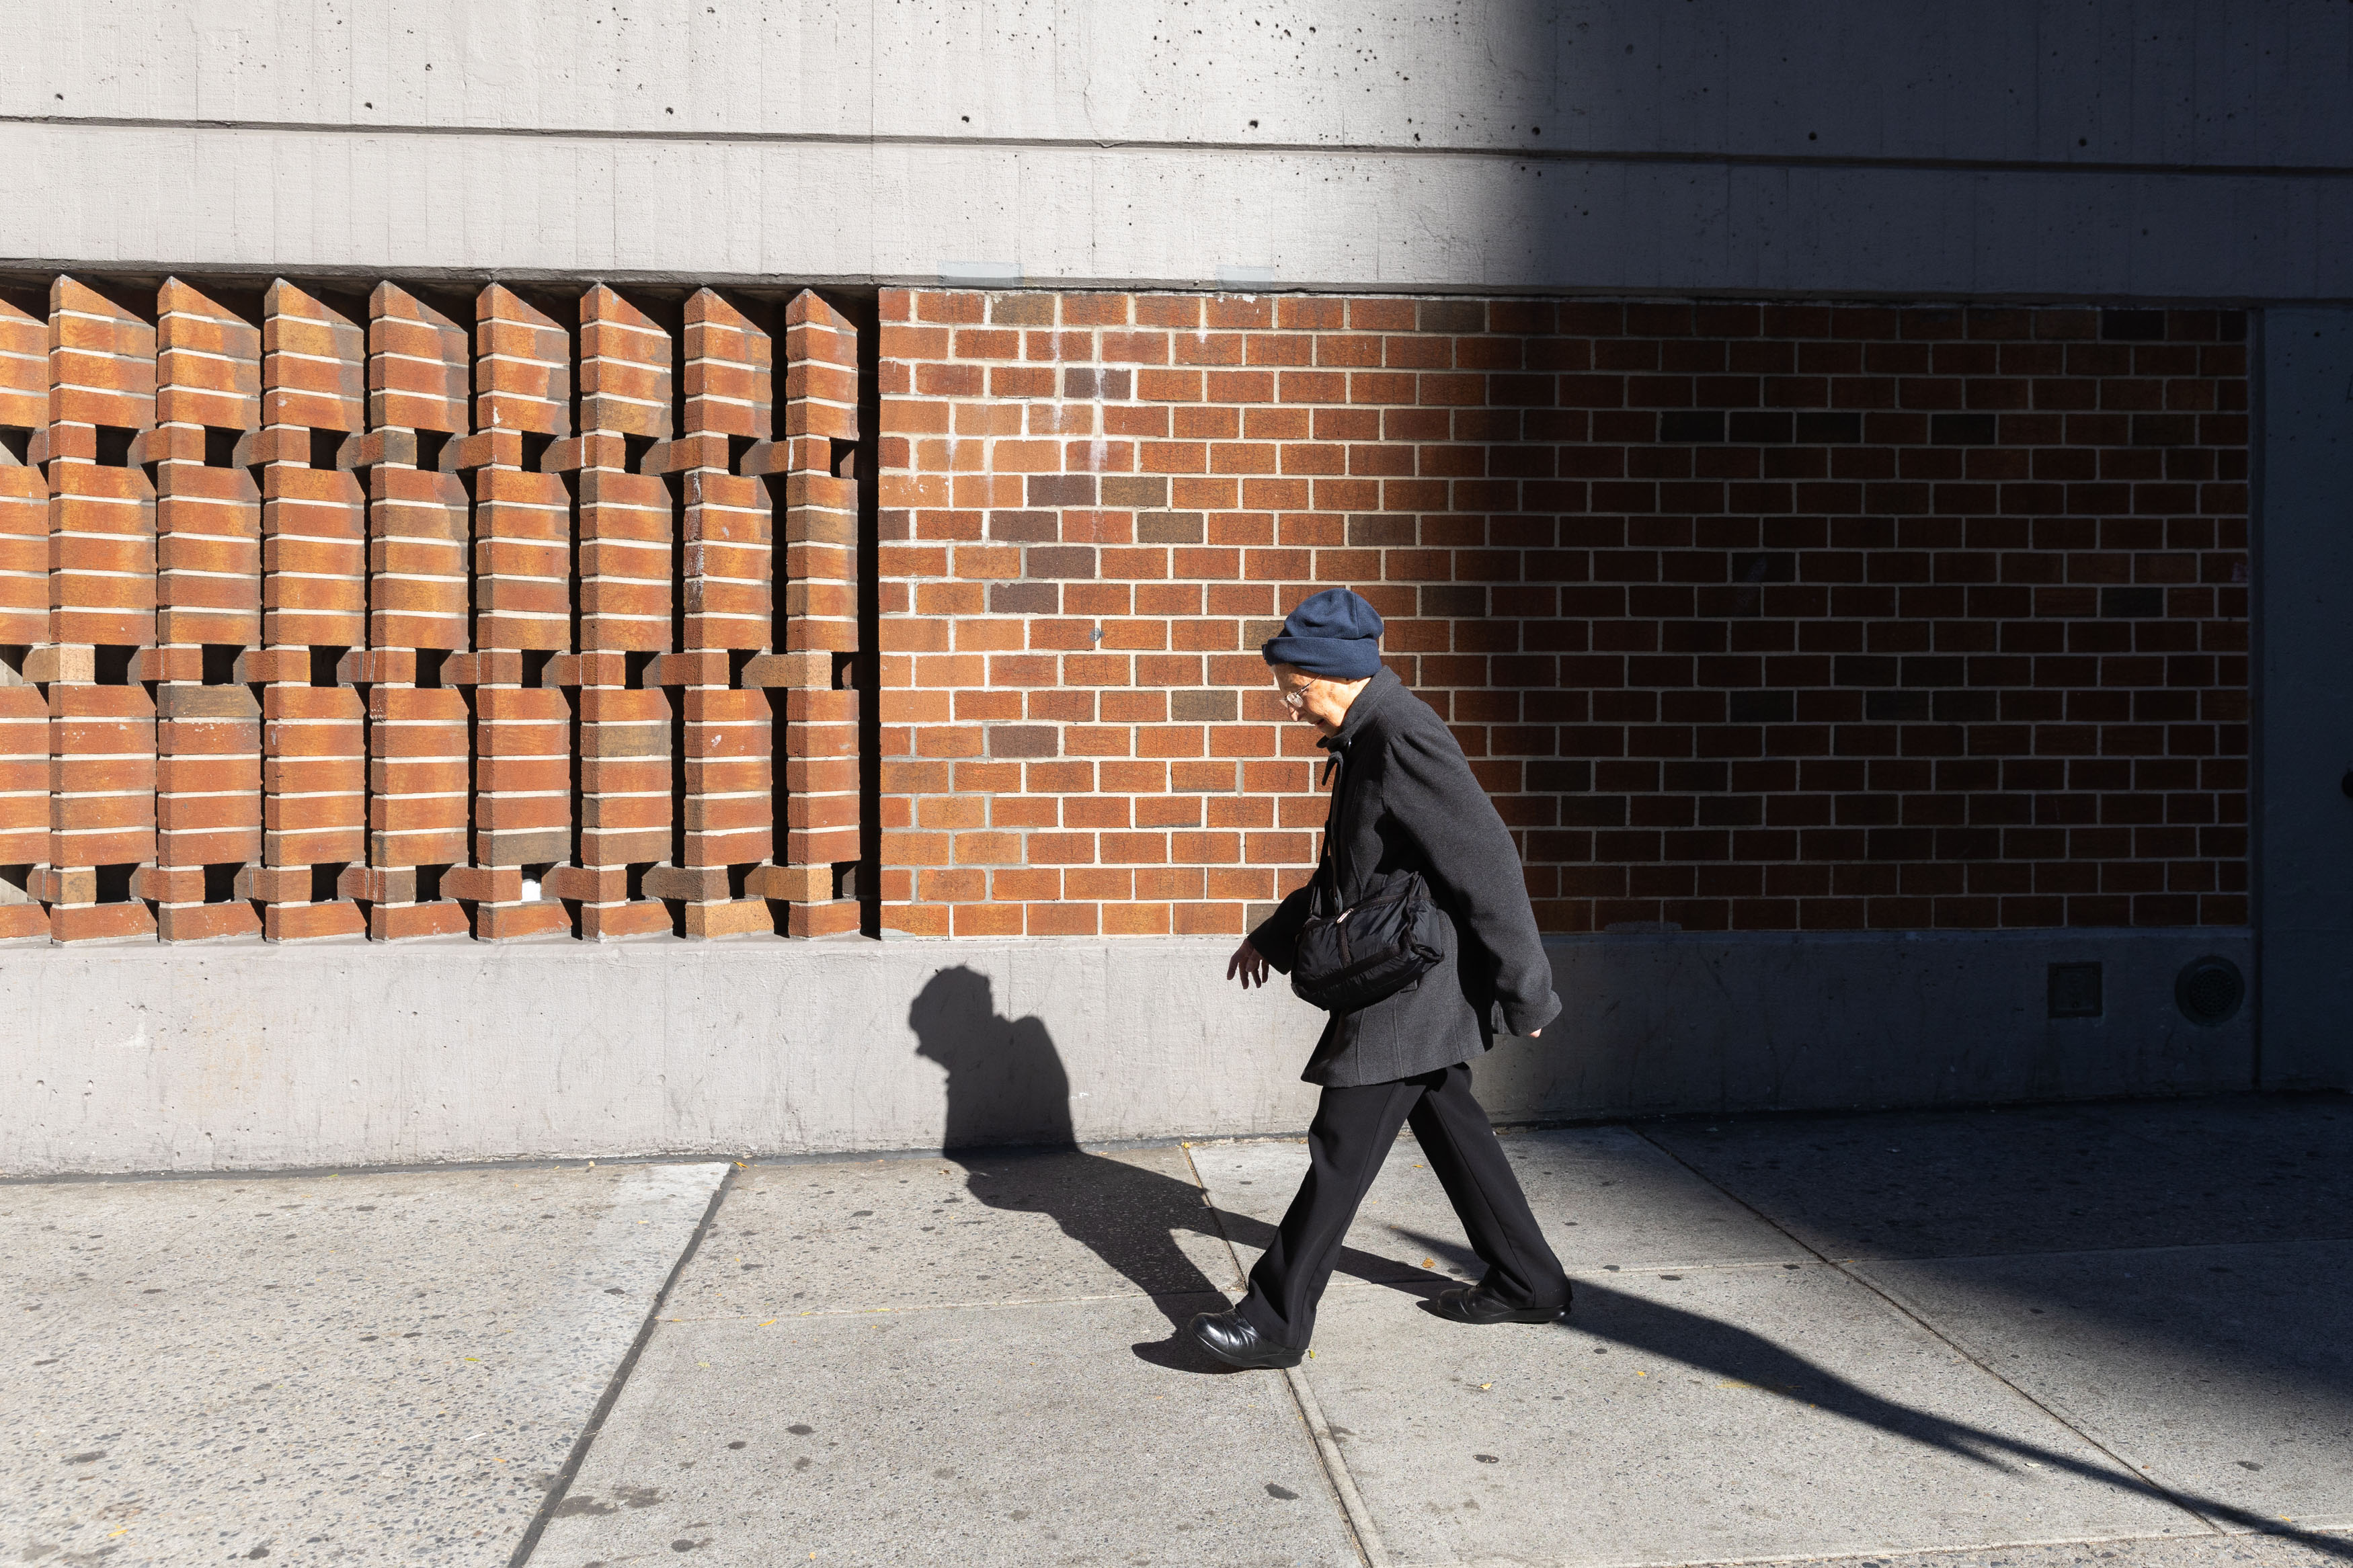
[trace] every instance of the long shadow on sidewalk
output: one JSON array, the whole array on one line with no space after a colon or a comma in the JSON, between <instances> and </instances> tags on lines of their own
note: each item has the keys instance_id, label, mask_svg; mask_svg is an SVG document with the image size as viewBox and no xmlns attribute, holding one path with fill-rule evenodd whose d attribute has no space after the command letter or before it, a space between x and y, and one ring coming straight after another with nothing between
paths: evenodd
<instances>
[{"instance_id":1,"label":"long shadow on sidewalk","mask_svg":"<svg viewBox=\"0 0 2353 1568\"><path fill-rule=\"evenodd\" d=\"M935 973L911 1005L908 1022L918 1038L917 1053L947 1071L944 1152L965 1170L966 1189L978 1200L998 1210L1044 1212L1068 1235L1153 1298L1171 1323L1171 1341L1135 1349L1155 1363L1203 1371L1232 1371L1195 1350L1180 1331L1193 1314L1228 1300L1229 1289L1206 1274L1178 1240L1188 1234L1222 1246L1227 1237L1261 1248L1271 1243L1275 1229L1264 1222L1211 1210L1207 1194L1196 1184L1078 1149L1073 1132L1068 1077L1049 1030L1038 1017L1008 1018L996 1010L990 977L962 965ZM1394 1261L1347 1248L1339 1271L1426 1296L1449 1282L1436 1275L1401 1282Z\"/></svg>"},{"instance_id":2,"label":"long shadow on sidewalk","mask_svg":"<svg viewBox=\"0 0 2353 1568\"><path fill-rule=\"evenodd\" d=\"M1585 1334L1738 1382L1781 1398L1796 1400L1901 1438L2006 1472L2013 1460L2029 1461L2164 1504L2186 1508L2233 1529L2292 1539L2327 1555L2353 1562L2353 1541L2295 1529L2282 1521L2216 1499L2160 1486L2069 1454L1883 1398L1736 1323L1648 1300L1581 1279L1577 1282L1573 1327ZM1480 1266L1473 1253L1458 1242L1400 1227L1396 1234L1469 1268Z\"/></svg>"}]
</instances>

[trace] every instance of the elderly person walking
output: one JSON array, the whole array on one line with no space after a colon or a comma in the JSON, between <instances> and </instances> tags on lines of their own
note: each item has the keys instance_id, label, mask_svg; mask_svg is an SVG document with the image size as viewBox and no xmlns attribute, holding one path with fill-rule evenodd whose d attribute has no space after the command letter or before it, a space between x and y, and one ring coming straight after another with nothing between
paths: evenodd
<instances>
[{"instance_id":1,"label":"elderly person walking","mask_svg":"<svg viewBox=\"0 0 2353 1568\"><path fill-rule=\"evenodd\" d=\"M1269 968L1292 974L1319 921L1329 934L1354 919L1359 942L1385 910L1393 930L1422 883L1429 892L1419 951L1427 971L1370 1004L1332 1014L1302 1076L1323 1089L1309 1135L1310 1170L1239 1305L1192 1320L1192 1336L1219 1359L1242 1367L1289 1367L1301 1362L1347 1227L1403 1123L1409 1123L1486 1269L1478 1285L1444 1291L1434 1304L1440 1315L1468 1324L1552 1322L1567 1313L1570 1286L1472 1091L1468 1064L1502 1033L1533 1037L1560 1013L1514 844L1444 722L1379 661L1380 616L1362 596L1336 587L1305 599L1262 649L1290 711L1320 731L1335 772L1323 861L1309 886L1292 894L1232 954L1228 977L1263 986Z\"/></svg>"}]
</instances>

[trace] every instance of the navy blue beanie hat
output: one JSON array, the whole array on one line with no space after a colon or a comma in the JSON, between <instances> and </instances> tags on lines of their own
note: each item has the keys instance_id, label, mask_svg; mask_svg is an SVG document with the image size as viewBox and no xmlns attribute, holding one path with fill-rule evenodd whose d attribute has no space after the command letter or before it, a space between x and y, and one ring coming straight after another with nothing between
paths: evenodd
<instances>
[{"instance_id":1,"label":"navy blue beanie hat","mask_svg":"<svg viewBox=\"0 0 2353 1568\"><path fill-rule=\"evenodd\" d=\"M1268 664L1289 664L1313 676L1349 682L1376 675L1381 665L1377 639L1383 628L1382 619L1371 605L1350 589L1334 588L1317 593L1301 603L1285 620L1280 634L1264 644L1261 651Z\"/></svg>"}]
</instances>

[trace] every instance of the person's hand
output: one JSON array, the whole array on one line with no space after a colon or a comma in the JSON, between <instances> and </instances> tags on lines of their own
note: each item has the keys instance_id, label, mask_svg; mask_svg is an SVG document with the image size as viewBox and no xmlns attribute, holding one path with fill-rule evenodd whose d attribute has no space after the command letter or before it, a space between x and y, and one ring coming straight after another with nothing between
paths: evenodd
<instances>
[{"instance_id":1,"label":"person's hand","mask_svg":"<svg viewBox=\"0 0 2353 1568\"><path fill-rule=\"evenodd\" d=\"M1254 984L1262 987L1268 984L1269 964L1246 938L1233 952L1229 962L1228 979L1239 976L1242 986L1247 991Z\"/></svg>"}]
</instances>

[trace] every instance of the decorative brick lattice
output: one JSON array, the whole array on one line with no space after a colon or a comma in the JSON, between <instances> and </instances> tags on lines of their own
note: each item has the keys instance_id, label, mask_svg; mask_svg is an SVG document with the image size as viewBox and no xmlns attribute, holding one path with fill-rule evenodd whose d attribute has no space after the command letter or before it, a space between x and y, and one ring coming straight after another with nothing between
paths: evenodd
<instances>
[{"instance_id":1,"label":"decorative brick lattice","mask_svg":"<svg viewBox=\"0 0 2353 1568\"><path fill-rule=\"evenodd\" d=\"M1281 720L1256 645L1312 589L1355 585L1388 617L1388 662L1448 718L1521 844L1541 923L1557 931L1666 921L1701 931L2228 924L2245 921L2247 373L2241 316L2197 311L886 291L882 297L881 550L884 923L920 934L1237 931L1306 874L1323 813L1310 733Z\"/></svg>"},{"instance_id":2,"label":"decorative brick lattice","mask_svg":"<svg viewBox=\"0 0 2353 1568\"><path fill-rule=\"evenodd\" d=\"M364 297L281 280L251 297L168 279L160 291L61 277L47 295L0 293L0 939L423 937L826 935L859 927L840 863L858 855L856 496L856 328L822 300L512 289L431 295L386 281Z\"/></svg>"}]
</instances>

